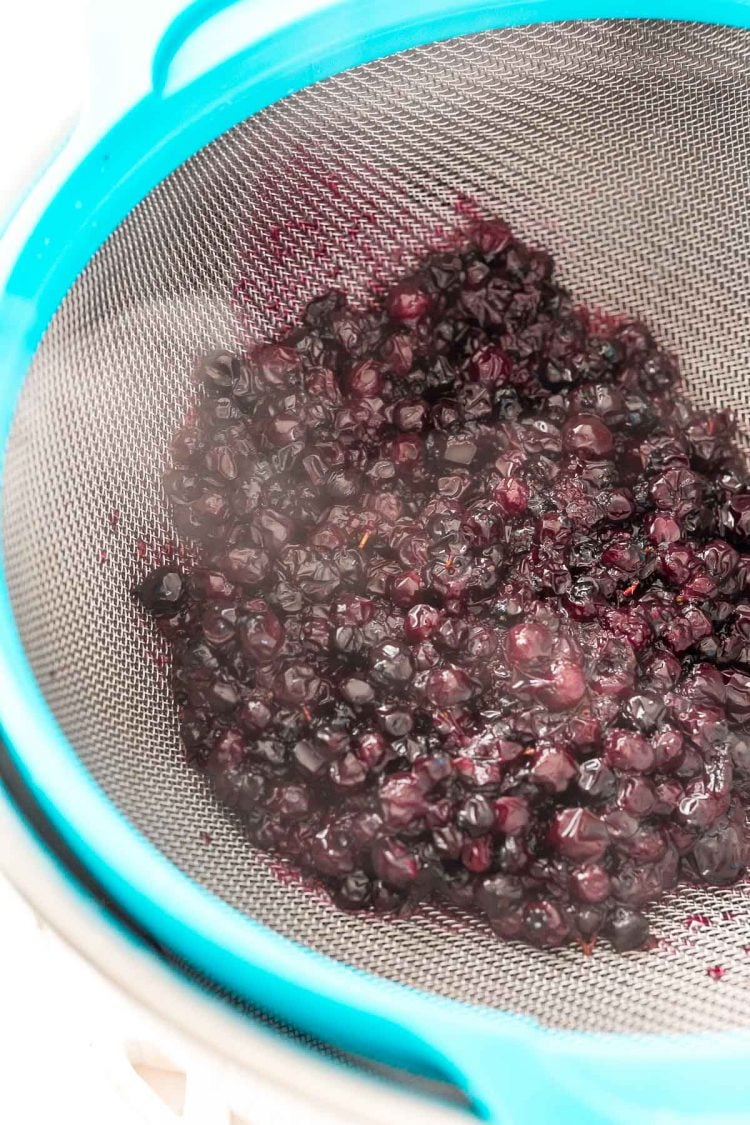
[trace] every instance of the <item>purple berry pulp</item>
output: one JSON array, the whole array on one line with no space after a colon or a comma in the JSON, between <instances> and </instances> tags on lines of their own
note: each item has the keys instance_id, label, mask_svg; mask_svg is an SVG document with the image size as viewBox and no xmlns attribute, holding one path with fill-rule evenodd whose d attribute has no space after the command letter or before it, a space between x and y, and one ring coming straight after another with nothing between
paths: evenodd
<instances>
[{"instance_id":1,"label":"purple berry pulp","mask_svg":"<svg viewBox=\"0 0 750 1125\"><path fill-rule=\"evenodd\" d=\"M639 322L607 322L580 309L554 278L552 259L515 239L504 223L476 223L456 250L429 254L373 306L359 311L335 290L311 302L300 325L280 342L252 348L245 357L218 352L198 364L199 400L174 445L165 484L178 532L194 545L193 566L160 568L146 576L138 592L172 646L174 687L186 753L245 820L252 839L320 876L336 902L346 909L400 910L429 896L484 914L498 934L548 948L575 940L588 950L600 934L621 950L642 946L649 938L645 907L684 880L722 886L740 877L749 855L744 810L750 787L750 481L729 413L700 411L682 393L676 362Z\"/></svg>"}]
</instances>

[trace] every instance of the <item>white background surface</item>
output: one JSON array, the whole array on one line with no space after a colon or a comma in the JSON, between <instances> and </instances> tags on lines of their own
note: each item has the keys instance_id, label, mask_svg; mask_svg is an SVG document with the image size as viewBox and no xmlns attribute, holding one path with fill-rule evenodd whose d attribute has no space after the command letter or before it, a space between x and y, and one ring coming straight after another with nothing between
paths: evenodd
<instances>
[{"instance_id":1,"label":"white background surface","mask_svg":"<svg viewBox=\"0 0 750 1125\"><path fill-rule=\"evenodd\" d=\"M43 162L68 121L74 118L80 98L84 73L83 28L83 6L86 0L0 0L0 220L5 215L28 181ZM106 6L111 0L92 0Z\"/></svg>"},{"instance_id":2,"label":"white background surface","mask_svg":"<svg viewBox=\"0 0 750 1125\"><path fill-rule=\"evenodd\" d=\"M8 1125L135 1125L139 1115L127 1107L117 1116L111 1075L101 1062L96 1023L91 1017L98 981L85 975L72 976L73 957L63 945L41 929L34 915L0 877L0 1122ZM106 1105L107 1121L103 1120L102 1111ZM94 996L84 994L89 985Z\"/></svg>"}]
</instances>

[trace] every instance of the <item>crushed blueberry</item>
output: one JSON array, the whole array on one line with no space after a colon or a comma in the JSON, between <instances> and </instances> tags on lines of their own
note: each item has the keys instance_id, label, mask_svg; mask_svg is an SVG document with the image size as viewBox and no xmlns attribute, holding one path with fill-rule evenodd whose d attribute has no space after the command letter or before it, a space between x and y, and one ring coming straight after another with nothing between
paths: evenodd
<instances>
[{"instance_id":1,"label":"crushed blueberry","mask_svg":"<svg viewBox=\"0 0 750 1125\"><path fill-rule=\"evenodd\" d=\"M429 896L482 913L498 935L547 949L575 940L588 952L600 935L620 951L644 947L650 938L646 908L682 881L724 886L742 876L749 858L744 804L750 796L750 479L730 413L702 411L684 396L676 362L641 323L590 316L555 279L550 256L525 245L499 220L475 222L455 250L429 254L370 307L359 311L335 290L310 303L300 325L280 342L205 357L196 370L199 400L172 446L172 466L163 480L177 530L192 545L192 564L161 566L144 577L135 592L172 647L174 688L186 754L245 821L252 839L318 875L339 907L395 912Z\"/></svg>"}]
</instances>

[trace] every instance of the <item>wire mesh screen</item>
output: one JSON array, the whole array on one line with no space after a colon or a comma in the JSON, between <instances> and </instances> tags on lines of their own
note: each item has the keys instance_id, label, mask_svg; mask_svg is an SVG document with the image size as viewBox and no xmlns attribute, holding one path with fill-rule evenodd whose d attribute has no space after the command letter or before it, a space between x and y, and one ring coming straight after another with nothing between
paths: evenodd
<instances>
[{"instance_id":1,"label":"wire mesh screen","mask_svg":"<svg viewBox=\"0 0 750 1125\"><path fill-rule=\"evenodd\" d=\"M656 950L619 956L602 946L590 958L573 949L550 953L498 942L483 921L429 907L398 921L341 913L282 864L257 851L182 759L168 684L167 651L127 594L131 585L173 538L160 485L169 440L191 400L190 371L196 357L207 350L273 334L298 316L305 301L335 283L364 302L373 283L394 273L474 208L507 217L520 236L552 250L579 301L644 317L680 356L694 397L750 415L750 300L750 32L687 24L585 22L498 31L425 47L348 72L292 96L228 132L183 165L136 208L84 271L51 324L25 383L9 446L4 501L5 555L14 609L33 668L62 727L91 773L135 825L187 873L233 905L281 933L354 966L446 997L526 1012L555 1027L661 1032L741 1025L750 1012L750 886L680 893L655 911Z\"/></svg>"}]
</instances>

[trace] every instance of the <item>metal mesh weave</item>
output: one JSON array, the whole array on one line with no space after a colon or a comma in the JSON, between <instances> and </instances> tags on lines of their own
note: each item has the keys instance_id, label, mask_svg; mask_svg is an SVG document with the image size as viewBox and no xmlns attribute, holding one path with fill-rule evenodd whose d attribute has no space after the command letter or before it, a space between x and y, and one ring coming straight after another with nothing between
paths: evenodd
<instances>
[{"instance_id":1,"label":"metal mesh weave","mask_svg":"<svg viewBox=\"0 0 750 1125\"><path fill-rule=\"evenodd\" d=\"M419 49L345 73L283 101L227 133L182 166L135 209L79 278L46 334L24 388L10 442L5 489L5 554L14 608L34 670L59 721L90 771L134 824L184 870L242 911L336 959L443 996L527 1012L553 1027L660 1032L746 1024L750 997L750 887L681 893L654 912L660 945L655 952L619 956L601 947L588 959L575 950L547 953L499 943L481 921L428 908L407 922L345 915L249 845L240 828L182 761L164 664L166 651L127 597L129 587L146 566L135 544L162 544L171 533L159 483L168 442L190 399L189 371L198 353L240 341L242 330L266 337L297 316L304 302L333 283L364 299L371 278L386 276L453 226L467 199L510 220L520 235L553 251L580 302L643 316L680 355L695 398L733 407L749 418L750 282L750 33L715 26L639 23L570 23L483 34Z\"/></svg>"}]
</instances>

